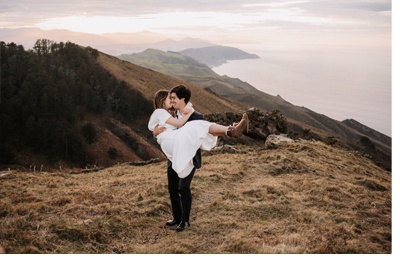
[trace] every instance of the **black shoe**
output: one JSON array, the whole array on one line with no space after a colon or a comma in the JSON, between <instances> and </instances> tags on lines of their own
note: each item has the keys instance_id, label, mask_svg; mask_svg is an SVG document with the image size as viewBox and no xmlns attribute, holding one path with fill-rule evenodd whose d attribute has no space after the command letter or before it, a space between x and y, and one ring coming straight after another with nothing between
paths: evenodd
<instances>
[{"instance_id":1,"label":"black shoe","mask_svg":"<svg viewBox=\"0 0 400 264\"><path fill-rule=\"evenodd\" d=\"M181 221L182 220L171 219L173 220L168 220L170 221L166 222L166 226L173 226L178 225Z\"/></svg>"},{"instance_id":2,"label":"black shoe","mask_svg":"<svg viewBox=\"0 0 400 264\"><path fill-rule=\"evenodd\" d=\"M178 226L176 229L177 232L180 232L184 230L190 226L190 223L188 222L184 222L182 221Z\"/></svg>"}]
</instances>

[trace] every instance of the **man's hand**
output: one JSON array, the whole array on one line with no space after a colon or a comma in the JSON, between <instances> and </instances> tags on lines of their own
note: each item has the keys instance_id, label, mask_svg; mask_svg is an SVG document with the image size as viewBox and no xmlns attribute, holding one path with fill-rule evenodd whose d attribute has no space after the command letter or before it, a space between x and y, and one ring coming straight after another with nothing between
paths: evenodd
<instances>
[{"instance_id":1,"label":"man's hand","mask_svg":"<svg viewBox=\"0 0 400 264\"><path fill-rule=\"evenodd\" d=\"M157 125L153 132L154 137L156 137L160 134L166 130L166 128L162 126L159 126Z\"/></svg>"}]
</instances>

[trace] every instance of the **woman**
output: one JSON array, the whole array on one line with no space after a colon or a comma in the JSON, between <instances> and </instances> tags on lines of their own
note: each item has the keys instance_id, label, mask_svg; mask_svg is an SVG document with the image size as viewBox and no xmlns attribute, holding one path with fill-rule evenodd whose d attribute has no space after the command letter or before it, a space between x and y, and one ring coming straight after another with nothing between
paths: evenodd
<instances>
[{"instance_id":1,"label":"woman","mask_svg":"<svg viewBox=\"0 0 400 264\"><path fill-rule=\"evenodd\" d=\"M198 149L209 150L216 146L218 136L227 135L231 137L240 137L245 130L248 129L248 118L247 113L243 114L242 120L235 126L224 126L203 120L194 120L186 123L190 116L195 110L188 104L187 112L181 119L176 119L169 110L171 106L169 95L169 91L165 90L160 90L155 94L154 101L155 110L151 116L148 125L149 130L152 131L158 126L162 126L167 129L157 136L157 141L160 145L162 150L166 156L172 163L173 168L180 178L184 178L190 173L193 168L193 164L192 159Z\"/></svg>"}]
</instances>

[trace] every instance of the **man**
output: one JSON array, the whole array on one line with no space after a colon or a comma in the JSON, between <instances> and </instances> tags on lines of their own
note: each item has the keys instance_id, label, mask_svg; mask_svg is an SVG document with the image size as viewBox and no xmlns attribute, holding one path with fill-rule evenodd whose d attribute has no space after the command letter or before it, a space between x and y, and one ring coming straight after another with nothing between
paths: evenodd
<instances>
[{"instance_id":1,"label":"man","mask_svg":"<svg viewBox=\"0 0 400 264\"><path fill-rule=\"evenodd\" d=\"M190 186L196 169L201 168L201 152L199 148L193 158L194 168L186 178L179 178L177 174L172 167L172 162L168 160L168 167L167 171L168 179L168 187L172 209L173 219L167 222L166 225L171 227L177 225L176 231L180 232L186 229L190 224L190 214L192 202L192 198ZM170 90L170 95L171 103L176 111L177 117L178 119L183 116L183 111L190 99L191 95L191 91L183 85L179 85ZM204 118L199 112L194 112L188 120L188 122L194 120L204 120ZM154 135L156 136L162 132L163 128L159 128L154 131Z\"/></svg>"}]
</instances>

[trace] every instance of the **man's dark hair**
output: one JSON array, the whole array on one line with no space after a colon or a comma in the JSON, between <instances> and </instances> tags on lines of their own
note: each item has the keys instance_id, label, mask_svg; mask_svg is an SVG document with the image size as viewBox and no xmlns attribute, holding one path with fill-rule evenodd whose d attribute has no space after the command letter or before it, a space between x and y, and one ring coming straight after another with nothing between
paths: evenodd
<instances>
[{"instance_id":1,"label":"man's dark hair","mask_svg":"<svg viewBox=\"0 0 400 264\"><path fill-rule=\"evenodd\" d=\"M184 100L186 104L189 102L191 96L191 92L186 86L182 85L178 85L170 90L170 93L175 93L179 99L185 98L184 99L186 100Z\"/></svg>"}]
</instances>

